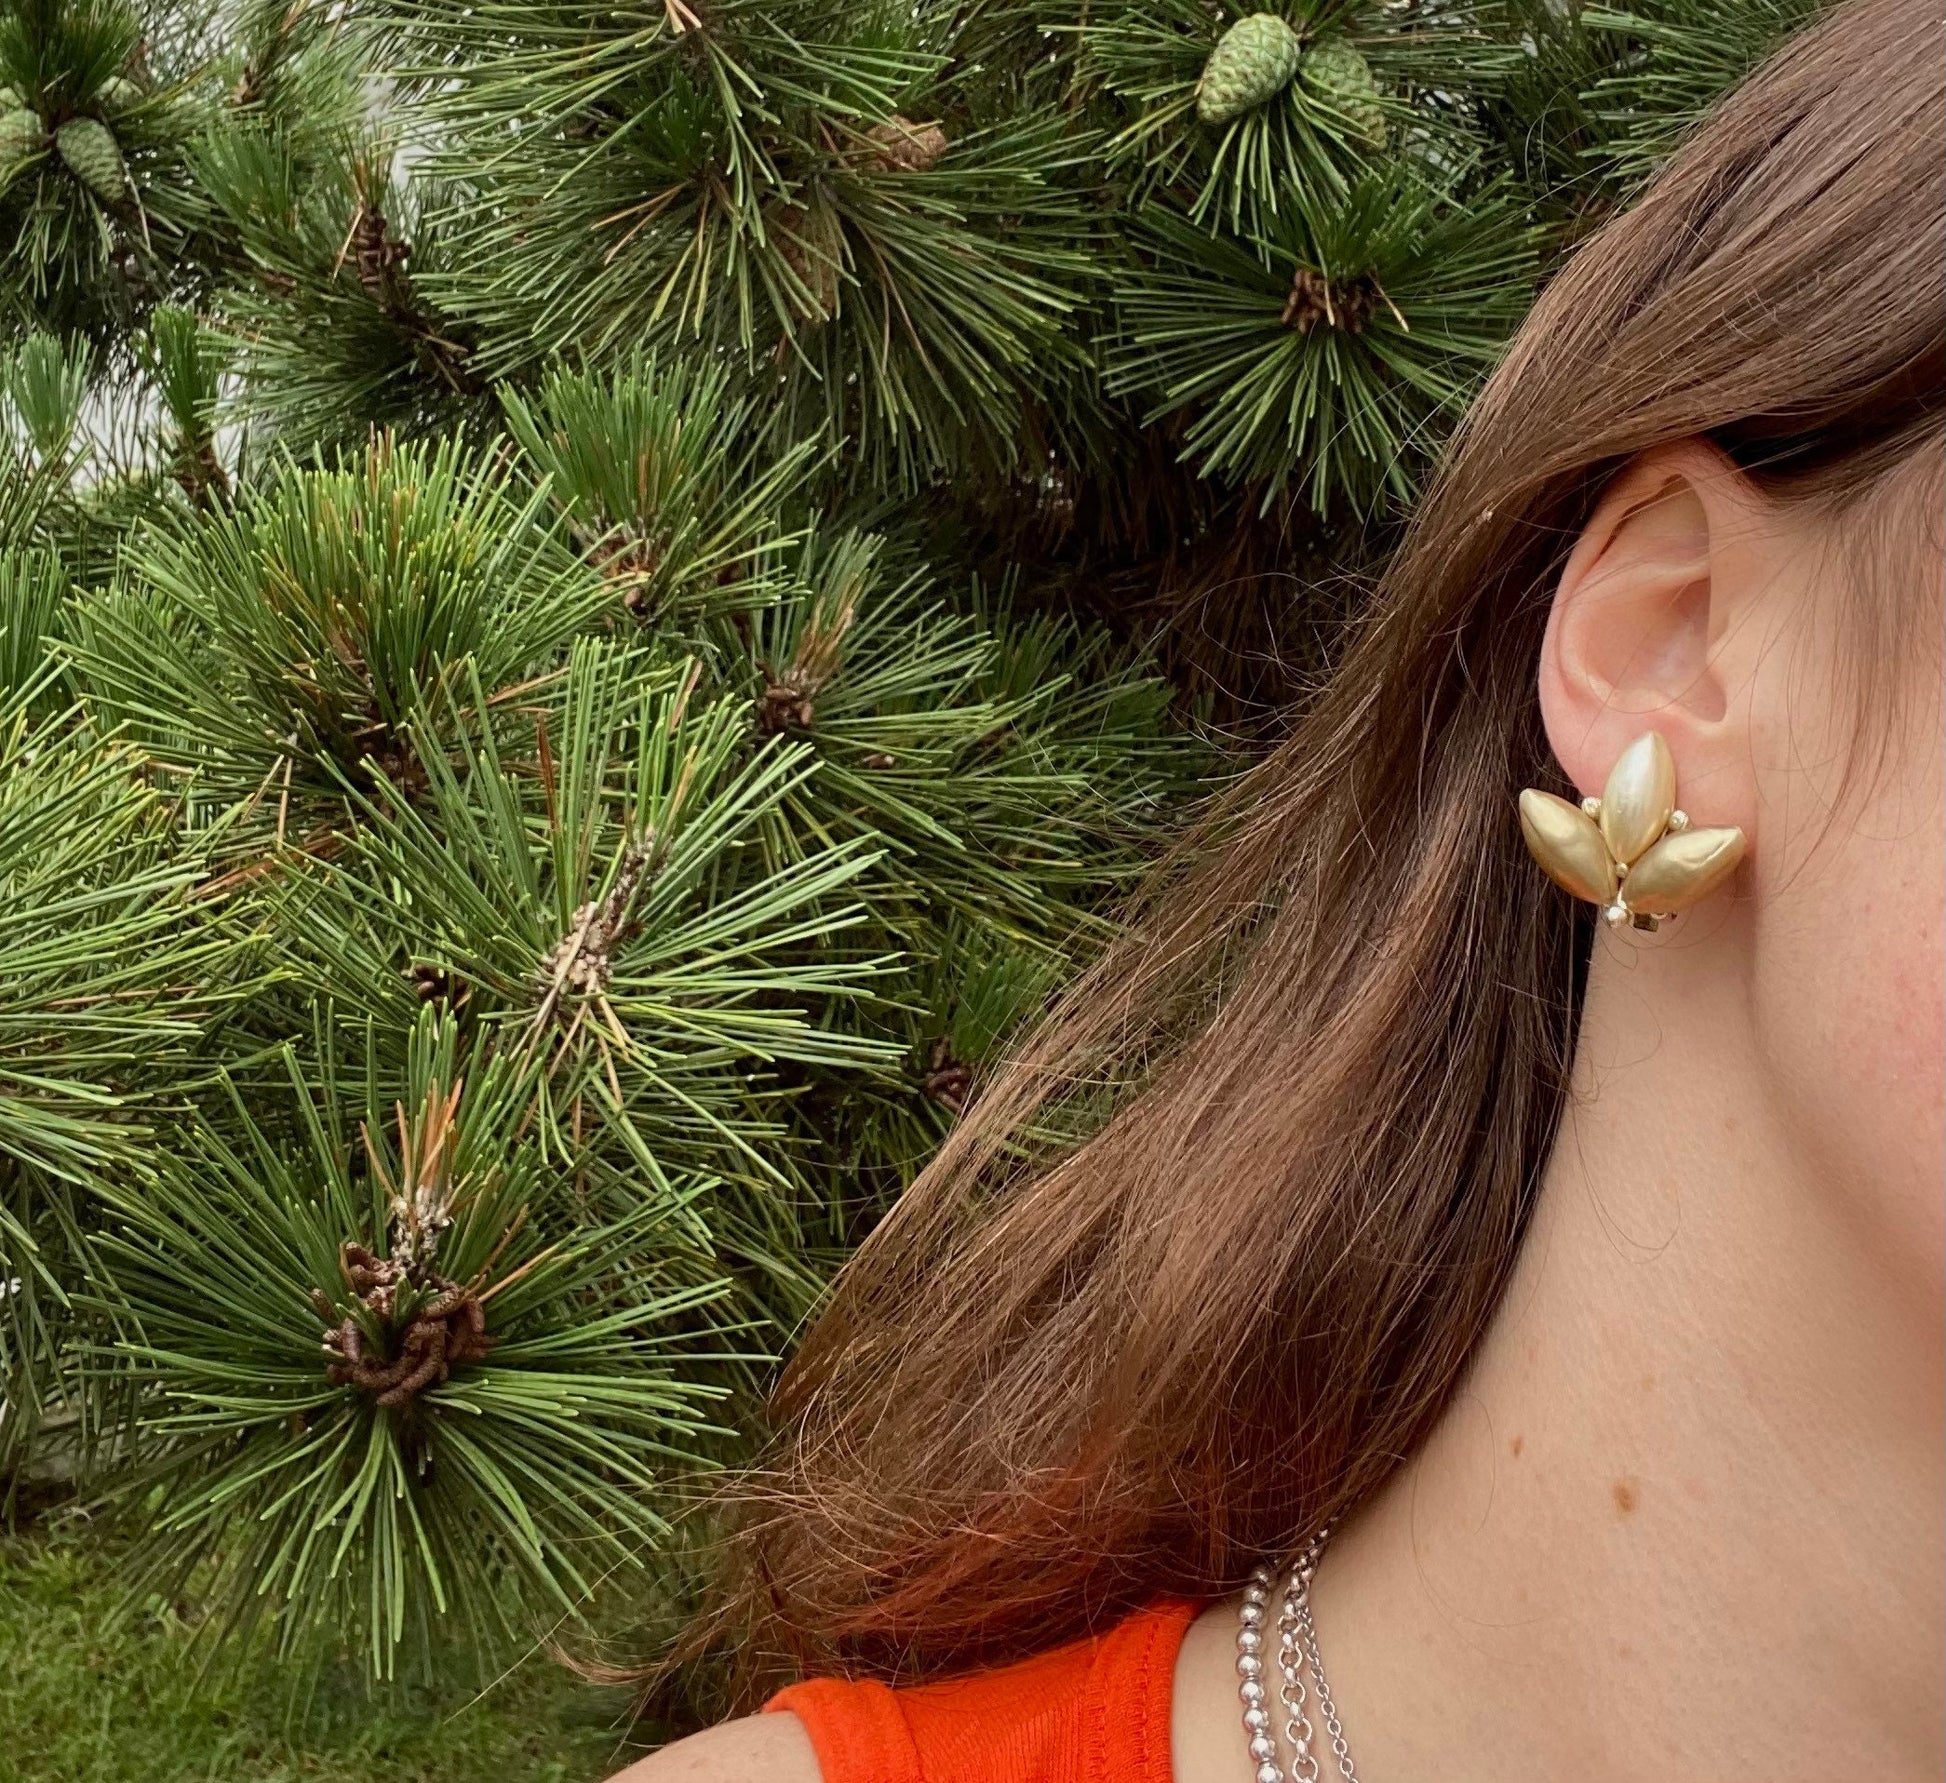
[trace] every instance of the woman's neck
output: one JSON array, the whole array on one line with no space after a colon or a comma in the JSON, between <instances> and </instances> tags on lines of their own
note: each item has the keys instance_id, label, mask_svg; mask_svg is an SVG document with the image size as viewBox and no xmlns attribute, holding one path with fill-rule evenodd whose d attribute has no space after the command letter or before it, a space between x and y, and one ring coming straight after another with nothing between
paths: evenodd
<instances>
[{"instance_id":1,"label":"woman's neck","mask_svg":"<svg viewBox=\"0 0 1946 1783\"><path fill-rule=\"evenodd\" d=\"M1836 1777L1938 1779L1942 1760L1942 1360L1936 1282L1872 1251L1873 1221L1849 1217L1871 1185L1844 1183L1768 1085L1734 965L1713 947L1628 952L1601 942L1579 1045L1576 1098L1559 1138L1514 1279L1466 1384L1424 1448L1336 1539L1315 1584L1316 1624L1347 1737L1365 1783L1445 1782L1806 1783ZM1235 1720L1233 1679L1192 1677L1226 1632L1214 1614L1184 1652L1178 1783L1245 1777L1240 1731L1226 1753L1216 1720Z\"/></svg>"}]
</instances>

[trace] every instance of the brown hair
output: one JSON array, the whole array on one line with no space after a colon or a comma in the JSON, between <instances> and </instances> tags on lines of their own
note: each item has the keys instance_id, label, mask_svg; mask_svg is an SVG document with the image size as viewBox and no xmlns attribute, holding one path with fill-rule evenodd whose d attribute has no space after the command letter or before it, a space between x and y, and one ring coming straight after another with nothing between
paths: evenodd
<instances>
[{"instance_id":1,"label":"brown hair","mask_svg":"<svg viewBox=\"0 0 1946 1783\"><path fill-rule=\"evenodd\" d=\"M1465 424L1344 660L1281 746L1212 811L1135 913L1130 936L1081 980L993 1083L847 1269L780 1386L776 1451L750 1480L730 1624L743 1648L747 1694L802 1666L907 1677L1023 1655L1158 1593L1217 1594L1377 1487L1442 1413L1502 1292L1564 1104L1589 944L1588 907L1559 895L1525 859L1512 813L1521 786L1560 786L1536 708L1535 668L1554 578L1610 474L1634 453L1693 435L1712 439L1752 472L1848 500L1938 434L1946 315L1940 142L1946 117L1938 0L1854 0L1778 55L1726 102L1632 208L1601 230L1548 288ZM1081 1117L1092 1135L1063 1149L1057 1136Z\"/></svg>"}]
</instances>

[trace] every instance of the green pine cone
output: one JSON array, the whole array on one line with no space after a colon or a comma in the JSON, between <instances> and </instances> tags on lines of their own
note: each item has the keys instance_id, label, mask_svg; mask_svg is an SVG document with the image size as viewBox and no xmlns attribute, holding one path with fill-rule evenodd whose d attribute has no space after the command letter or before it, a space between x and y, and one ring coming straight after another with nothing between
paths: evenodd
<instances>
[{"instance_id":1,"label":"green pine cone","mask_svg":"<svg viewBox=\"0 0 1946 1783\"><path fill-rule=\"evenodd\" d=\"M1219 125L1231 121L1279 94L1297 73L1303 53L1299 35L1281 15L1260 12L1240 19L1227 30L1208 58L1197 86L1197 114L1204 124Z\"/></svg>"},{"instance_id":2,"label":"green pine cone","mask_svg":"<svg viewBox=\"0 0 1946 1783\"><path fill-rule=\"evenodd\" d=\"M12 169L42 148L46 140L46 132L40 116L33 110L16 104L0 110L0 178L10 173Z\"/></svg>"},{"instance_id":3,"label":"green pine cone","mask_svg":"<svg viewBox=\"0 0 1946 1783\"><path fill-rule=\"evenodd\" d=\"M97 91L94 101L101 110L110 114L122 112L137 104L143 96L142 90L133 80L117 74L108 78Z\"/></svg>"},{"instance_id":4,"label":"green pine cone","mask_svg":"<svg viewBox=\"0 0 1946 1783\"><path fill-rule=\"evenodd\" d=\"M59 128L54 141L63 160L79 181L104 202L116 202L126 195L128 180L122 154L113 132L98 119L83 116L70 119Z\"/></svg>"},{"instance_id":5,"label":"green pine cone","mask_svg":"<svg viewBox=\"0 0 1946 1783\"><path fill-rule=\"evenodd\" d=\"M1299 72L1300 86L1305 92L1339 115L1358 137L1375 146L1384 142L1387 126L1378 85L1364 56L1349 41L1333 40L1311 46L1305 52Z\"/></svg>"}]
</instances>

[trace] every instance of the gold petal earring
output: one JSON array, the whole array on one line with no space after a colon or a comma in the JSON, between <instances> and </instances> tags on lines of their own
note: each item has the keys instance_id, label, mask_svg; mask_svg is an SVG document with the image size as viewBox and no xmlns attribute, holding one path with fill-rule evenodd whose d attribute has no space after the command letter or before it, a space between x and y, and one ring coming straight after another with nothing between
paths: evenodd
<instances>
[{"instance_id":1,"label":"gold petal earring","mask_svg":"<svg viewBox=\"0 0 1946 1783\"><path fill-rule=\"evenodd\" d=\"M1573 895L1602 906L1608 923L1654 932L1663 920L1704 899L1726 881L1743 857L1747 841L1740 827L1696 828L1676 805L1675 764L1665 739L1651 730L1632 742L1613 765L1600 798L1585 798L1578 806L1537 788L1523 791L1519 803L1522 831L1531 854L1552 880Z\"/></svg>"}]
</instances>

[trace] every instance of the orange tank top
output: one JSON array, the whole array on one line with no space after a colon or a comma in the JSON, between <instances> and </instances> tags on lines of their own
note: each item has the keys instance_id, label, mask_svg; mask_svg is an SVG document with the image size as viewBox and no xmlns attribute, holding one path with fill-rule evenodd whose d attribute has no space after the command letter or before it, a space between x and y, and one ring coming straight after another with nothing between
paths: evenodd
<instances>
[{"instance_id":1,"label":"orange tank top","mask_svg":"<svg viewBox=\"0 0 1946 1783\"><path fill-rule=\"evenodd\" d=\"M826 1783L1172 1783L1171 1706L1176 1655L1197 1606L1169 1601L1131 1617L1106 1633L992 1672L897 1690L878 1682L806 1681L781 1691L765 1705L767 1711L794 1711L808 1731Z\"/></svg>"}]
</instances>

